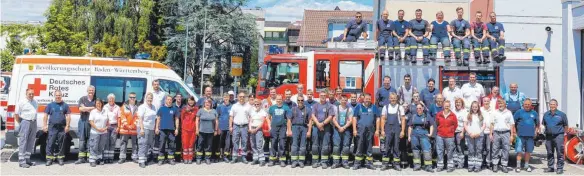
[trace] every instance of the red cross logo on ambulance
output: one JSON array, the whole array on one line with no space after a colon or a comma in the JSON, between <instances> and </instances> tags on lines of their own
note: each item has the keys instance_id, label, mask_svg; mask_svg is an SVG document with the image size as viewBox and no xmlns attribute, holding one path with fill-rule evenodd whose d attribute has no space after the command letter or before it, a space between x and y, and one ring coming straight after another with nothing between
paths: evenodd
<instances>
[{"instance_id":1,"label":"red cross logo on ambulance","mask_svg":"<svg viewBox=\"0 0 584 176\"><path fill-rule=\"evenodd\" d=\"M6 85L3 79L5 78L0 78L0 90L5 88L5 84Z\"/></svg>"},{"instance_id":2,"label":"red cross logo on ambulance","mask_svg":"<svg viewBox=\"0 0 584 176\"><path fill-rule=\"evenodd\" d=\"M41 91L45 91L47 90L47 86L46 84L42 84L41 79L42 78L34 78L34 80L33 84L28 84L27 88L33 90L35 96L40 96Z\"/></svg>"}]
</instances>

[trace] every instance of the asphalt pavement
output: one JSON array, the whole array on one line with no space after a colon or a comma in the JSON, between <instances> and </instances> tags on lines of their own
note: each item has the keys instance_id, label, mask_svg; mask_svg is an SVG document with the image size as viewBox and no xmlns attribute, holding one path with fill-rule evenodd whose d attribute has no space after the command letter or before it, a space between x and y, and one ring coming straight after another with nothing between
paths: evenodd
<instances>
[{"instance_id":1,"label":"asphalt pavement","mask_svg":"<svg viewBox=\"0 0 584 176\"><path fill-rule=\"evenodd\" d=\"M76 153L71 153L63 167L57 164L47 167L38 152L32 156L33 160L37 165L27 169L18 167L17 154L8 155L14 149L3 149L3 159L9 159L8 161L0 163L0 175L389 175L427 175L431 173L423 171L414 171L410 168L399 171L392 170L382 171L378 168L377 170L370 170L363 168L358 170L346 169L331 169L313 168L309 166L302 168L292 168L289 166L283 168L279 166L267 167L268 166L261 167L257 165L247 165L240 163L233 164L223 163L214 163L210 165L197 165L195 164L187 165L179 163L173 166L167 164L160 166L156 164L152 164L144 168L140 168L137 163L127 162L123 164L113 164L99 165L96 167L91 167L87 164L75 165ZM547 174L542 171L547 167L547 162L545 158L545 147L541 146L536 148L530 165L535 168L532 172L521 171L521 173L516 173L510 169L509 175L557 175L555 174ZM494 173L489 170L484 170L479 173L470 173L465 169L460 169L451 173L443 172L433 174L446 175L471 175L482 174L491 175L503 175L503 172ZM564 175L584 175L584 167L581 165L575 165L566 163ZM376 166L380 166L381 162L375 162Z\"/></svg>"}]
</instances>

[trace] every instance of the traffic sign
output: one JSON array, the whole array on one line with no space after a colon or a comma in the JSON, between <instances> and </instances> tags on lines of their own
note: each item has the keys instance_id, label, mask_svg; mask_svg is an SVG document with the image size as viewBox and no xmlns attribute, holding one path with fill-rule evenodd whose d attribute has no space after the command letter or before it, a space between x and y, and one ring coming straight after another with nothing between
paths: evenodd
<instances>
[{"instance_id":1,"label":"traffic sign","mask_svg":"<svg viewBox=\"0 0 584 176\"><path fill-rule=\"evenodd\" d=\"M232 56L231 61L231 76L241 76L242 74L242 68L243 58L240 56Z\"/></svg>"}]
</instances>

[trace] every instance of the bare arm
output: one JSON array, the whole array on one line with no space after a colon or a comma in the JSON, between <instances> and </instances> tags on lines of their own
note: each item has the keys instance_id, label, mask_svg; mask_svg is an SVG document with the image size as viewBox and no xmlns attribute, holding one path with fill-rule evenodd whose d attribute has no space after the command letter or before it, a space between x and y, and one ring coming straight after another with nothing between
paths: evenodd
<instances>
[{"instance_id":1,"label":"bare arm","mask_svg":"<svg viewBox=\"0 0 584 176\"><path fill-rule=\"evenodd\" d=\"M401 133L404 133L405 135L406 123L406 117L404 114L401 118Z\"/></svg>"},{"instance_id":2,"label":"bare arm","mask_svg":"<svg viewBox=\"0 0 584 176\"><path fill-rule=\"evenodd\" d=\"M467 28L465 31L465 36L464 34L463 38L467 38L470 34L470 30Z\"/></svg>"},{"instance_id":3,"label":"bare arm","mask_svg":"<svg viewBox=\"0 0 584 176\"><path fill-rule=\"evenodd\" d=\"M353 122L352 118L353 119L352 115L347 117L346 117L348 121L349 122L346 122L344 126L342 127L346 129L347 128L351 126L352 126L352 120Z\"/></svg>"},{"instance_id":4,"label":"bare arm","mask_svg":"<svg viewBox=\"0 0 584 176\"><path fill-rule=\"evenodd\" d=\"M324 125L329 124L331 120L332 120L334 116L330 115L323 121L323 123Z\"/></svg>"},{"instance_id":5,"label":"bare arm","mask_svg":"<svg viewBox=\"0 0 584 176\"><path fill-rule=\"evenodd\" d=\"M333 118L333 122L332 122L335 128L340 129L341 127L338 122L338 116L334 116Z\"/></svg>"}]
</instances>

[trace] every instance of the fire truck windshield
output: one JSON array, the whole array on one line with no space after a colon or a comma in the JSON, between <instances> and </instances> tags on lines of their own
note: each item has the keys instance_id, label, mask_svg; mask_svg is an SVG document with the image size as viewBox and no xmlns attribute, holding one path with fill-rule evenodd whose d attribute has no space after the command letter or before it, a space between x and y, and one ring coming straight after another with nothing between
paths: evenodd
<instances>
[{"instance_id":1,"label":"fire truck windshield","mask_svg":"<svg viewBox=\"0 0 584 176\"><path fill-rule=\"evenodd\" d=\"M268 88L269 87L277 87L284 84L295 84L299 83L299 67L298 63L295 63L288 62L284 63L269 63L268 67L267 68L266 79Z\"/></svg>"}]
</instances>

